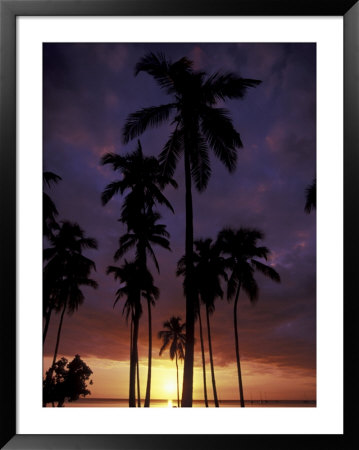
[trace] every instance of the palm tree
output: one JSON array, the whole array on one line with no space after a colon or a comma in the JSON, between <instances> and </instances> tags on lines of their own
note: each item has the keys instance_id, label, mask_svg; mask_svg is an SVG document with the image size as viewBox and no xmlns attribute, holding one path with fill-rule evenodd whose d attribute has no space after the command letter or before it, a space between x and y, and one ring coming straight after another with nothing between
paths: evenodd
<instances>
[{"instance_id":1,"label":"palm tree","mask_svg":"<svg viewBox=\"0 0 359 450\"><path fill-rule=\"evenodd\" d=\"M194 332L196 296L193 275L193 215L191 186L192 177L197 189L201 191L206 188L211 172L208 151L210 147L216 156L231 173L236 167L237 149L243 146L240 135L234 128L227 110L215 107L218 101L223 101L227 99L243 98L248 88L257 86L261 81L241 78L231 73L225 74L216 73L210 76L193 70L193 62L184 57L173 63L160 54L149 53L136 64L135 74L145 72L152 76L163 90L172 97L172 102L164 105L145 108L132 114L128 118L123 131L125 143L141 134L150 126L157 126L173 117L172 123L174 128L169 139L159 157L164 174L172 178L180 155L184 155L186 202L186 227L185 252L187 261L186 280L187 287L186 302L186 346L183 383L182 406L191 407L193 392Z\"/></svg>"},{"instance_id":2,"label":"palm tree","mask_svg":"<svg viewBox=\"0 0 359 450\"><path fill-rule=\"evenodd\" d=\"M259 261L254 258L264 258L266 261L271 252L267 247L257 246L257 242L264 239L264 234L260 231L256 229L244 228L237 230L226 228L219 233L217 241L221 248L223 253L228 256L226 262L231 271L231 274L228 283L228 290L227 295L229 300L235 296L234 307L234 323L235 345L240 399L241 403L241 407L244 407L244 400L239 348L238 339L237 312L237 308L240 290L242 288L248 296L251 302L255 302L258 297L258 286L253 273L257 271L276 282L280 282L280 277L274 268Z\"/></svg>"},{"instance_id":3,"label":"palm tree","mask_svg":"<svg viewBox=\"0 0 359 450\"><path fill-rule=\"evenodd\" d=\"M316 179L315 177L311 185L309 185L306 189L306 198L305 211L308 215L313 209L316 209Z\"/></svg>"},{"instance_id":4,"label":"palm tree","mask_svg":"<svg viewBox=\"0 0 359 450\"><path fill-rule=\"evenodd\" d=\"M205 240L198 240L194 242L196 251L194 253L194 274L197 297L196 316L199 320L203 375L204 394L206 408L208 405L206 382L205 361L202 328L199 297L205 306L206 314L208 340L210 359L211 373L214 401L217 408L219 405L215 379L213 357L210 323L209 317L214 313L216 298L223 297L220 278L227 279L225 268L225 261L220 255L220 249L217 244L213 244L210 238ZM185 257L182 257L178 264L177 275L184 275L186 270Z\"/></svg>"},{"instance_id":5,"label":"palm tree","mask_svg":"<svg viewBox=\"0 0 359 450\"><path fill-rule=\"evenodd\" d=\"M54 353L53 362L53 367L56 361L65 311L72 315L84 301L84 296L80 286L88 286L97 289L97 282L89 278L91 271L96 269L94 262L83 255L82 252L85 248L97 249L97 243L95 239L86 237L84 232L78 224L64 221L61 226L57 234L50 238L51 247L44 250L44 259L48 261L45 267L45 273L48 278L54 282L52 294L55 298L55 303L58 310L62 309Z\"/></svg>"},{"instance_id":6,"label":"palm tree","mask_svg":"<svg viewBox=\"0 0 359 450\"><path fill-rule=\"evenodd\" d=\"M108 153L103 156L101 160L102 165L111 165L114 171L120 171L121 175L121 179L112 182L108 184L103 192L101 198L104 206L118 193L122 195L125 191L129 191L125 199L122 210L121 222L126 223L129 214L133 216L133 209L136 204L139 208L139 213L143 212L143 208L147 208L151 209L155 204L166 205L173 213L173 208L162 192L168 183L177 188L177 184L172 177L163 176L159 161L154 157L144 157L141 144L139 140L136 150L131 153L123 155L112 153Z\"/></svg>"},{"instance_id":7,"label":"palm tree","mask_svg":"<svg viewBox=\"0 0 359 450\"><path fill-rule=\"evenodd\" d=\"M115 194L129 191L125 198L121 214L121 221L127 225L128 232L120 238L120 246L115 255L115 260L122 256L130 249L136 246L136 259L145 272L147 266L147 252L151 256L159 273L159 265L151 244L156 244L170 250L168 240L169 234L165 231L165 226L156 223L161 216L151 210L156 203L166 205L173 213L173 208L162 192L167 183L177 188L176 182L170 177L162 175L161 169L158 160L153 157L144 157L140 140L134 152L123 156L109 153L102 158L102 164L111 164L114 170L121 170L123 179L109 183L102 195L102 201L105 205ZM150 407L152 349L152 325L151 308L152 302L147 299L148 313L149 344L148 365L148 371L145 402L144 407Z\"/></svg>"},{"instance_id":8,"label":"palm tree","mask_svg":"<svg viewBox=\"0 0 359 450\"><path fill-rule=\"evenodd\" d=\"M129 395L129 407L136 407L135 389L136 379L136 366L138 366L138 349L137 345L138 339L139 321L142 313L141 296L145 297L148 301L153 302L159 297L159 289L153 285L153 278L150 272L140 267L137 261L128 263L125 259L125 263L121 267L111 266L107 267L107 274L113 274L115 278L120 280L122 286L117 290L114 306L123 296L127 296L123 311L126 311L127 317L131 314L130 372Z\"/></svg>"},{"instance_id":9,"label":"palm tree","mask_svg":"<svg viewBox=\"0 0 359 450\"><path fill-rule=\"evenodd\" d=\"M212 383L215 406L219 408L219 403L217 394L214 370L213 356L209 316L214 313L215 307L215 300L218 298L223 298L223 291L221 285L221 278L227 279L225 268L225 261L220 255L221 248L215 243L213 244L211 239L195 240L195 248L194 259L196 283L201 300L205 306L206 314L208 338Z\"/></svg>"},{"instance_id":10,"label":"palm tree","mask_svg":"<svg viewBox=\"0 0 359 450\"><path fill-rule=\"evenodd\" d=\"M160 218L160 214L148 211L146 214L142 214L137 222L129 220L131 231L123 235L119 241L120 245L114 256L116 260L122 256L130 249L136 246L136 260L143 271L147 270L147 253L151 256L159 273L159 265L152 247L153 244L158 245L165 249L170 250L168 239L169 235L166 229L165 225L156 223ZM145 402L144 406L149 408L150 404L151 376L152 356L152 324L151 305L155 303L150 297L146 297L147 301L148 317L148 339L149 343L148 356L148 372L147 381Z\"/></svg>"},{"instance_id":11,"label":"palm tree","mask_svg":"<svg viewBox=\"0 0 359 450\"><path fill-rule=\"evenodd\" d=\"M185 339L186 339L184 331L186 326L185 323L181 324L181 318L172 316L170 320L163 323L164 330L160 331L158 334L159 339L162 339L163 343L159 353L160 357L164 351L169 345L169 353L172 361L175 357L176 362L177 382L177 406L180 407L179 392L178 360L178 359L183 360L185 356Z\"/></svg>"},{"instance_id":12,"label":"palm tree","mask_svg":"<svg viewBox=\"0 0 359 450\"><path fill-rule=\"evenodd\" d=\"M58 229L58 225L56 222L55 218L58 214L57 209L53 201L47 193L43 192L43 235L48 238L52 236L54 229ZM52 172L44 171L43 174L43 184L50 188L53 182L55 184L62 179L61 177Z\"/></svg>"},{"instance_id":13,"label":"palm tree","mask_svg":"<svg viewBox=\"0 0 359 450\"><path fill-rule=\"evenodd\" d=\"M45 342L52 311L56 307L55 303L56 301L54 293L54 287L55 281L52 276L44 271L43 276L43 316L45 321L43 335L43 343ZM53 232L59 228L55 218L58 214L56 206L48 194L43 191L43 237L49 238L53 236ZM56 183L62 178L53 172L45 171L43 173L43 185L50 188L52 183Z\"/></svg>"}]
</instances>

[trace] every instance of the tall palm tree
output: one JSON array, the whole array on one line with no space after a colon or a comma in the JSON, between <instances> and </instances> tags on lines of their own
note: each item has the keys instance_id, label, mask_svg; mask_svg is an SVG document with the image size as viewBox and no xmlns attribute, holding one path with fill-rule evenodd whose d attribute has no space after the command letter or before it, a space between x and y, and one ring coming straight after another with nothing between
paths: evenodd
<instances>
[{"instance_id":1,"label":"tall palm tree","mask_svg":"<svg viewBox=\"0 0 359 450\"><path fill-rule=\"evenodd\" d=\"M280 282L280 276L274 268L259 261L254 258L264 258L266 261L271 251L266 247L262 246L258 246L257 242L264 239L264 234L260 231L256 229L246 228L241 228L238 230L227 228L221 231L218 236L218 242L222 249L224 255L228 255L226 262L231 271L231 274L228 283L228 299L235 297L234 306L234 323L235 345L240 399L241 403L241 407L244 407L244 400L239 348L238 338L237 309L238 301L241 287L248 296L251 302L255 302L258 297L258 286L253 274L257 271L276 282Z\"/></svg>"},{"instance_id":2,"label":"tall palm tree","mask_svg":"<svg viewBox=\"0 0 359 450\"><path fill-rule=\"evenodd\" d=\"M57 309L62 311L59 324L53 360L53 368L56 361L64 316L66 311L71 314L77 310L84 300L84 296L80 286L89 286L95 289L98 287L97 282L89 278L92 270L96 270L95 263L83 255L82 252L85 248L97 249L97 243L95 239L86 237L84 232L78 224L65 221L61 225L58 233L50 238L51 247L44 250L44 259L48 261L44 269L49 278L54 283L52 294L55 296Z\"/></svg>"},{"instance_id":3,"label":"tall palm tree","mask_svg":"<svg viewBox=\"0 0 359 450\"><path fill-rule=\"evenodd\" d=\"M51 279L51 276L44 271L43 276L43 316L45 321L43 335L43 343L45 342L52 311L56 307L55 303L54 286L55 280ZM56 221L56 216L58 215L58 211L51 197L43 190L43 236L46 238L53 236L54 230L58 230L58 225ZM61 180L61 177L52 172L44 171L43 174L43 189L46 185L49 189L53 183L54 184Z\"/></svg>"},{"instance_id":4,"label":"tall palm tree","mask_svg":"<svg viewBox=\"0 0 359 450\"><path fill-rule=\"evenodd\" d=\"M201 300L205 306L206 313L208 340L210 360L212 383L215 406L219 407L215 378L210 325L210 315L214 313L215 307L215 300L218 298L223 298L223 291L221 285L221 279L227 280L227 276L225 270L225 260L220 255L221 248L210 239L195 241L195 247L194 260L196 281Z\"/></svg>"},{"instance_id":5,"label":"tall palm tree","mask_svg":"<svg viewBox=\"0 0 359 450\"><path fill-rule=\"evenodd\" d=\"M153 278L150 272L140 267L137 261L128 263L125 259L125 263L121 267L111 266L107 267L107 274L113 274L116 279L120 280L121 286L116 293L115 305L123 296L126 296L126 302L123 310L131 314L131 319L133 326L131 333L132 340L130 346L130 371L129 394L129 407L136 407L136 395L135 391L136 377L136 368L138 361L138 334L140 317L142 313L141 296L152 302L158 298L159 294L159 289L153 285Z\"/></svg>"},{"instance_id":6,"label":"tall palm tree","mask_svg":"<svg viewBox=\"0 0 359 450\"><path fill-rule=\"evenodd\" d=\"M196 309L195 307L196 315L196 319L198 319L199 323L200 342L201 348L202 366L203 382L204 398L205 406L208 407L207 385L206 378L206 367L205 358L204 343L202 326L201 313L201 306L199 288L199 279L195 271L195 275L194 279L196 288ZM176 274L177 276L181 275L185 276L186 270L185 255L178 261ZM184 282L184 291L186 294L186 288Z\"/></svg>"},{"instance_id":7,"label":"tall palm tree","mask_svg":"<svg viewBox=\"0 0 359 450\"><path fill-rule=\"evenodd\" d=\"M257 86L261 81L241 78L231 73L225 74L216 73L210 76L193 70L193 62L184 57L173 63L161 54L148 53L137 64L134 73L145 72L152 76L164 91L172 97L172 102L164 105L145 108L132 114L128 118L123 131L125 143L141 134L150 126L157 126L170 119L173 126L173 130L169 139L159 157L165 175L172 177L179 158L183 153L185 171L186 225L185 252L187 261L186 280L187 287L186 302L186 347L184 367L182 406L192 407L193 387L194 333L196 297L193 276L193 233L192 178L197 189L201 191L206 188L211 172L208 151L210 147L216 156L230 172L234 171L236 164L237 150L243 146L239 133L235 130L227 110L215 107L218 101L229 99L243 98L248 88Z\"/></svg>"},{"instance_id":8,"label":"tall palm tree","mask_svg":"<svg viewBox=\"0 0 359 450\"><path fill-rule=\"evenodd\" d=\"M160 217L159 213L154 213L152 209L156 203L167 206L173 213L173 208L162 192L168 183L177 188L177 183L170 177L163 175L158 160L153 157L145 157L139 140L136 150L123 156L112 153L105 154L102 160L102 164L110 164L115 171L119 170L122 174L122 179L110 183L105 189L102 195L102 201L105 205L115 194L127 192L122 208L120 221L127 225L128 232L120 238L120 246L115 255L116 260L131 248L136 246L136 258L144 271L147 267L147 252L152 258L159 272L159 266L153 250L151 244L157 244L169 250L168 234L164 225L155 224ZM150 407L152 349L152 328L151 303L147 298L148 314L149 344L148 371L145 402L144 407Z\"/></svg>"},{"instance_id":9,"label":"tall palm tree","mask_svg":"<svg viewBox=\"0 0 359 450\"><path fill-rule=\"evenodd\" d=\"M128 294L131 288L131 281L128 283L128 274L126 278L126 273L129 274L132 273L128 270L126 271L125 269L121 272L119 268L110 265L107 269L107 274L114 273L116 279L124 277L124 282L128 284L126 287L126 285L118 290L116 294L116 298L113 306L113 308L123 295L127 294L127 299L123 306L122 313L126 318L126 323L128 324L129 317L131 317L130 326L130 362L131 360L132 351L133 333L133 326L135 315L135 304L133 300L137 297L134 293L129 295ZM137 397L138 407L141 407L140 392L139 371L138 354L137 350L136 359L137 393ZM137 290L136 283L137 272L133 272L133 281L132 285L134 290ZM129 264L125 259L125 267ZM118 277L115 273L119 273ZM142 313L142 308L141 310L140 316Z\"/></svg>"},{"instance_id":10,"label":"tall palm tree","mask_svg":"<svg viewBox=\"0 0 359 450\"><path fill-rule=\"evenodd\" d=\"M140 216L139 220L135 221L128 220L132 229L120 238L119 243L120 245L114 256L116 260L125 254L130 249L136 246L136 260L143 271L147 271L147 253L152 258L159 273L159 265L152 246L154 244L166 249L170 250L168 239L169 235L164 224L156 224L160 218L160 214L149 211ZM149 343L148 350L148 372L147 381L145 402L144 406L149 408L150 404L151 378L152 356L152 322L151 307L154 303L152 298L145 297L147 301L148 319L148 339Z\"/></svg>"},{"instance_id":11,"label":"tall palm tree","mask_svg":"<svg viewBox=\"0 0 359 450\"><path fill-rule=\"evenodd\" d=\"M53 230L58 229L58 225L55 218L58 214L56 206L50 196L45 192L43 192L43 235L48 238L52 236ZM60 176L52 172L48 171L43 171L43 185L50 188L52 184L56 184L61 180Z\"/></svg>"},{"instance_id":12,"label":"tall palm tree","mask_svg":"<svg viewBox=\"0 0 359 450\"><path fill-rule=\"evenodd\" d=\"M181 318L172 316L169 321L163 323L164 330L159 331L158 335L159 339L162 339L163 343L159 353L160 357L164 350L169 346L169 353L172 361L175 357L176 362L177 382L177 406L180 407L179 392L178 359L183 360L185 356L185 327L185 323L181 324Z\"/></svg>"},{"instance_id":13,"label":"tall palm tree","mask_svg":"<svg viewBox=\"0 0 359 450\"><path fill-rule=\"evenodd\" d=\"M315 177L311 185L309 185L306 189L306 196L305 211L308 215L313 209L316 209L316 179Z\"/></svg>"}]
</instances>

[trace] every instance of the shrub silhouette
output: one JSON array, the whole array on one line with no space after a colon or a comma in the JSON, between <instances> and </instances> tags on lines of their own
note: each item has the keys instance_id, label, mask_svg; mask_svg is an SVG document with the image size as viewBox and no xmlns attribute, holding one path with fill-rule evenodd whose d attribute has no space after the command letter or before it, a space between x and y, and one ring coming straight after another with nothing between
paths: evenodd
<instances>
[{"instance_id":1,"label":"shrub silhouette","mask_svg":"<svg viewBox=\"0 0 359 450\"><path fill-rule=\"evenodd\" d=\"M43 386L43 407L50 403L54 406L57 401L57 407L62 407L66 399L70 402L78 400L80 396L86 397L84 396L91 394L91 391L87 389L87 384L86 384L93 372L82 359L77 355L69 364L67 359L63 357L54 364L53 370L53 374L50 378L49 375L51 368L47 371ZM91 379L89 384L93 384Z\"/></svg>"}]
</instances>

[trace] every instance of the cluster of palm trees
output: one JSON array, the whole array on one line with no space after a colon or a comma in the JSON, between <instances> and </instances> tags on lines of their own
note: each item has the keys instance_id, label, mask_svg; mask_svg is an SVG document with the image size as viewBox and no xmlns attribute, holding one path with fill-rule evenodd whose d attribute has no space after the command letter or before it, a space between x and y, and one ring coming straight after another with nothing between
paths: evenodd
<instances>
[{"instance_id":1,"label":"cluster of palm trees","mask_svg":"<svg viewBox=\"0 0 359 450\"><path fill-rule=\"evenodd\" d=\"M257 260L256 258L268 259L270 252L267 247L258 246L258 241L264 238L263 233L256 229L241 228L237 230L226 228L219 232L215 243L209 238L194 241L195 248L194 255L194 274L196 293L196 313L199 323L203 376L204 397L206 407L208 407L208 401L203 337L201 315L201 304L205 307L211 375L214 401L215 407L219 406L215 377L210 322L210 316L215 312L215 301L219 298L223 298L224 293L222 285L223 281L227 283L227 298L230 302L234 297L234 309L233 313L236 360L237 364L239 392L241 404L244 408L244 398L240 359L238 333L238 322L237 317L239 296L241 288L253 303L258 297L258 285L253 275L257 271L274 281L280 282L280 276L273 267ZM183 256L178 263L177 275L186 275L186 260Z\"/></svg>"},{"instance_id":2,"label":"cluster of palm trees","mask_svg":"<svg viewBox=\"0 0 359 450\"><path fill-rule=\"evenodd\" d=\"M182 406L191 408L193 396L194 331L196 298L193 269L193 225L192 180L199 191L206 189L211 172L208 152L210 148L230 172L235 169L238 149L243 145L239 134L234 127L227 110L216 107L217 102L229 99L243 98L248 88L257 86L261 81L241 78L232 73L222 74L216 73L210 76L203 72L194 70L192 61L184 57L173 63L161 54L149 53L136 64L135 73L145 72L152 76L163 90L172 98L169 104L144 108L130 115L127 120L124 129L124 139L125 143L141 134L150 126L157 126L170 119L174 129L158 158L162 168L162 173L172 177L175 171L179 158L183 155L185 172L186 236L185 240L186 274L186 345L183 383Z\"/></svg>"},{"instance_id":3,"label":"cluster of palm trees","mask_svg":"<svg viewBox=\"0 0 359 450\"><path fill-rule=\"evenodd\" d=\"M97 282L90 278L91 273L95 268L95 263L83 254L83 249L97 249L97 243L95 239L86 236L84 230L76 223L64 220L59 223L55 220L58 214L56 207L49 194L43 193L43 233L49 247L45 248L43 254L44 261L43 278L43 314L44 318L43 343L45 343L51 318L54 312L61 313L55 345L52 365L47 375L50 379L53 373L59 348L61 334L65 313L73 314L84 301L84 295L82 291L82 286L88 286L97 289ZM56 183L62 178L51 172L44 172L43 179L49 188L52 183Z\"/></svg>"},{"instance_id":4,"label":"cluster of palm trees","mask_svg":"<svg viewBox=\"0 0 359 450\"><path fill-rule=\"evenodd\" d=\"M123 198L119 221L123 224L124 232L119 238L118 247L114 253L114 261L121 260L121 266L109 265L106 272L120 282L113 305L125 297L123 312L130 323L129 407L141 406L139 375L138 340L143 301L147 304L148 326L148 371L144 406L149 408L151 399L152 340L152 309L160 293L149 267L150 259L159 274L160 268L155 252L155 245L170 251L169 235L165 224L160 223L159 207L166 207L174 213L173 207L162 191L169 185L176 188L177 184L173 178L179 159L183 156L185 175L185 198L186 220L185 253L178 263L177 274L184 276L185 324L177 316L164 323L164 329L158 333L163 342L160 354L168 347L171 359L176 359L177 377L177 403L180 407L179 391L178 360L184 359L181 407L191 407L193 400L193 379L195 323L199 322L205 403L208 407L204 344L201 314L201 305L205 307L212 384L215 406L219 406L215 377L210 318L215 310L215 301L224 296L223 282L227 283L227 299L234 299L234 333L240 397L242 407L244 402L238 339L237 311L240 291L244 291L252 302L257 298L258 288L253 272L258 271L275 281L280 281L279 275L271 266L260 262L257 258L267 259L270 250L257 244L264 237L260 230L241 228L235 230L227 228L219 232L215 242L211 238L194 240L192 192L192 183L199 192L206 188L211 174L209 155L210 149L231 173L235 170L238 149L242 147L241 137L234 127L228 111L216 105L228 99L242 99L248 90L259 85L261 81L242 78L232 73L208 75L204 72L194 70L192 61L185 57L173 62L161 54L149 53L136 64L135 74L148 73L170 97L170 102L164 105L148 107L129 115L123 130L124 143L139 136L148 128L170 120L172 131L158 158L145 156L139 139L134 151L121 155L110 152L102 157L101 164L110 166L120 175L118 179L108 184L101 195L104 206L119 193ZM65 312L73 313L84 300L82 285L97 289L97 284L90 276L96 264L83 254L84 249L97 249L97 240L88 237L78 224L67 221L57 222L58 211L50 196L44 193L44 211L43 234L50 246L44 250L44 324L43 341L45 341L53 312L61 313L54 352L52 368L55 366ZM44 172L44 182L48 187L62 179L52 172ZM126 260L125 255L130 255L131 261Z\"/></svg>"},{"instance_id":5,"label":"cluster of palm trees","mask_svg":"<svg viewBox=\"0 0 359 450\"><path fill-rule=\"evenodd\" d=\"M109 184L105 189L102 195L102 201L104 205L117 193L126 194L122 207L120 221L126 226L126 233L119 238L119 246L114 255L115 262L122 257L131 249L135 249L135 259L129 263L126 259L122 266L109 266L107 272L120 281L121 285L116 294L115 304L121 297L126 296L126 301L123 311L131 321L130 334L130 364L129 407L136 407L136 367L137 369L137 401L140 406L138 350L138 340L139 324L142 311L141 298L146 299L148 314L148 339L149 343L147 384L144 407L150 407L152 351L152 332L151 309L159 295L159 290L154 284L153 277L148 268L147 256L151 257L159 273L160 269L153 247L155 244L170 251L169 240L169 235L164 224L157 223L162 216L154 209L157 204L164 205L173 211L173 208L162 192L166 185L171 184L176 187L176 183L171 177L163 175L158 160L153 157L144 157L140 141L137 146L134 152L124 155L109 153L102 158L102 164L108 164L122 175L120 179Z\"/></svg>"},{"instance_id":6,"label":"cluster of palm trees","mask_svg":"<svg viewBox=\"0 0 359 450\"><path fill-rule=\"evenodd\" d=\"M238 150L243 146L240 135L235 129L228 111L216 105L230 99L242 99L248 90L259 85L259 80L242 78L232 73L216 73L211 75L193 69L193 62L185 57L173 62L161 54L148 53L138 62L135 69L135 76L144 71L152 77L171 99L167 104L144 108L128 116L123 130L124 144L139 136L149 127L156 127L165 122L170 122L172 131L158 158L143 156L140 140L135 151L122 156L112 153L106 154L102 159L102 164L109 164L123 175L120 179L109 184L102 194L102 201L104 205L116 194L125 194L120 220L126 226L126 233L119 238L119 247L113 256L116 261L132 249L136 250L133 261L129 262L125 259L122 266L109 266L108 270L120 283L115 302L125 295L126 299L123 311L131 322L130 333L130 363L129 406L136 407L136 368L138 380L138 331L142 310L141 297L147 301L149 339L148 369L145 406L150 406L152 337L151 307L160 294L147 265L147 256L151 257L159 273L160 268L152 245L158 245L169 250L169 235L164 224L159 224L160 215L154 208L161 204L173 211L172 206L162 193L167 184L177 187L173 177L179 160L183 155L185 174L185 198L186 220L185 253L178 265L178 274L184 275L185 311L185 324L180 324L179 317L173 317L164 324L165 329L159 333L164 342L160 353L168 346L171 338L170 357L175 358L178 372L178 358L184 358L183 384L181 407L191 407L193 400L193 381L195 322L199 318L205 398L208 407L201 314L201 304L205 305L213 391L216 407L219 403L216 389L210 326L210 315L215 311L215 300L224 296L221 284L222 279L228 282L228 299L234 298L234 321L235 343L241 401L244 405L238 341L237 312L238 300L241 288L253 302L257 297L258 287L253 275L256 269L277 282L280 277L272 267L260 262L255 258L267 258L269 250L256 244L264 235L256 229L221 230L215 243L210 239L194 241L192 189L192 183L199 192L205 190L211 174L209 155L210 149L231 173L235 170ZM137 400L141 399L137 380ZM178 402L179 407L179 390L177 386Z\"/></svg>"}]
</instances>

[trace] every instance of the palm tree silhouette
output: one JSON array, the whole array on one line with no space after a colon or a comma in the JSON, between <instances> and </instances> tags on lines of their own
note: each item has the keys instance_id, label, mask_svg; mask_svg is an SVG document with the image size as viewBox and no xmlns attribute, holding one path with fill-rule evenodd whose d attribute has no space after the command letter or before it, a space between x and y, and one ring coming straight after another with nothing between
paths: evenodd
<instances>
[{"instance_id":1,"label":"palm tree silhouette","mask_svg":"<svg viewBox=\"0 0 359 450\"><path fill-rule=\"evenodd\" d=\"M309 185L306 189L306 196L305 211L308 215L313 209L316 209L316 179L315 177L311 185Z\"/></svg>"},{"instance_id":2,"label":"palm tree silhouette","mask_svg":"<svg viewBox=\"0 0 359 450\"><path fill-rule=\"evenodd\" d=\"M186 326L185 323L181 324L181 318L172 316L170 320L163 323L165 330L159 331L158 335L159 339L162 339L163 343L159 353L161 356L163 352L169 345L169 353L172 361L175 357L176 362L177 382L177 406L180 407L179 392L178 360L178 359L183 360L185 356L185 339L186 339L184 331Z\"/></svg>"},{"instance_id":3,"label":"palm tree silhouette","mask_svg":"<svg viewBox=\"0 0 359 450\"><path fill-rule=\"evenodd\" d=\"M130 249L136 246L136 260L142 269L146 271L147 265L147 253L151 256L159 273L159 265L152 246L154 244L166 249L170 250L168 239L169 235L166 229L165 225L156 223L160 218L160 214L149 211L146 214L142 214L140 220L134 221L131 225L131 231L123 235L119 241L120 246L115 255L116 260L122 256ZM146 297L147 301L148 315L148 328L149 332L148 337L149 342L148 359L148 371L145 402L145 407L150 407L150 401L151 379L152 355L152 324L151 305L154 303L150 297Z\"/></svg>"},{"instance_id":4,"label":"palm tree silhouette","mask_svg":"<svg viewBox=\"0 0 359 450\"><path fill-rule=\"evenodd\" d=\"M183 383L182 406L192 407L193 387L194 333L196 299L193 275L193 214L191 184L193 180L197 189L201 191L206 188L211 172L208 151L210 147L216 156L231 173L236 167L237 149L242 148L242 142L239 134L234 128L227 110L215 107L218 101L243 98L248 88L257 86L261 81L241 78L231 73L223 74L216 73L210 76L193 70L193 62L184 57L173 63L161 54L148 53L137 64L134 73L145 72L152 76L163 90L172 97L172 102L164 105L144 108L132 114L128 118L123 131L125 143L141 134L150 126L157 126L166 121L172 116L174 129L159 158L164 174L172 178L179 158L184 155L186 202L186 226L185 253L187 262L186 279L186 346Z\"/></svg>"},{"instance_id":5,"label":"palm tree silhouette","mask_svg":"<svg viewBox=\"0 0 359 450\"><path fill-rule=\"evenodd\" d=\"M125 199L122 209L121 219L125 224L129 215L133 217L136 206L139 214L145 208L152 209L155 204L166 205L173 213L173 208L162 192L168 183L177 188L177 184L173 178L163 175L159 162L155 157L144 157L142 147L138 139L137 149L131 153L121 155L113 153L108 153L103 156L101 160L102 165L111 165L114 171L119 171L121 174L121 179L112 182L108 184L103 192L101 198L104 206L118 193L122 195L125 191L129 191Z\"/></svg>"},{"instance_id":6,"label":"palm tree silhouette","mask_svg":"<svg viewBox=\"0 0 359 450\"><path fill-rule=\"evenodd\" d=\"M209 317L214 311L214 302L217 297L223 297L223 292L220 283L220 277L226 278L224 259L220 257L220 248L215 244L212 245L212 239L195 241L196 252L194 254L194 275L197 301L196 306L196 317L199 321L200 336L202 360L203 382L205 407L208 407L205 359L203 337L201 315L201 306L200 297L206 309L207 328L209 347L212 383L214 395L215 406L219 407L215 380L210 326ZM186 264L185 255L178 261L177 275L185 275L186 271Z\"/></svg>"},{"instance_id":7,"label":"palm tree silhouette","mask_svg":"<svg viewBox=\"0 0 359 450\"><path fill-rule=\"evenodd\" d=\"M129 262L126 261L121 267L111 266L107 267L107 274L113 274L115 279L120 280L122 286L117 290L114 306L123 296L127 296L123 311L126 311L128 317L131 313L131 321L133 325L133 330L131 326L130 363L129 403L130 407L136 407L136 395L135 391L136 377L136 366L138 366L138 349L137 345L138 341L139 321L142 313L141 296L152 303L159 297L159 289L153 285L153 278L151 274L147 269L145 270L139 265L137 261Z\"/></svg>"},{"instance_id":8,"label":"palm tree silhouette","mask_svg":"<svg viewBox=\"0 0 359 450\"><path fill-rule=\"evenodd\" d=\"M228 290L227 295L229 300L235 296L234 307L234 322L235 344L239 388L241 407L244 407L244 400L239 348L238 339L237 308L240 290L242 288L248 296L251 302L255 302L258 297L258 286L254 276L255 271L261 272L265 276L276 282L280 282L280 276L272 267L259 261L254 258L264 258L266 261L271 252L267 247L261 246L257 246L257 242L264 239L264 234L260 231L254 228L241 228L237 230L226 228L219 233L217 241L221 248L223 253L228 256L226 263L231 270L231 274L228 283Z\"/></svg>"},{"instance_id":9,"label":"palm tree silhouette","mask_svg":"<svg viewBox=\"0 0 359 450\"><path fill-rule=\"evenodd\" d=\"M130 372L129 395L129 400L131 396L136 389L136 378L133 380L136 375L135 371L137 367L137 394L138 407L140 407L140 396L139 375L138 354L137 343L136 346L136 351L133 350L133 343L134 335L133 330L135 322L137 327L136 332L137 336L136 343L138 338L139 319L142 314L142 308L141 303L138 299L140 292L137 282L138 276L138 266L135 262L129 263L125 260L124 265L120 267L112 266L108 266L107 270L107 274L113 274L115 279L119 279L122 285L116 292L116 297L113 307L124 296L126 296L126 301L123 307L122 314L126 314L126 322L128 322L129 315L131 317L130 328ZM136 406L136 398L130 401L130 406ZM132 405L131 404L133 400L134 404ZM133 370L133 364L135 365Z\"/></svg>"},{"instance_id":10,"label":"palm tree silhouette","mask_svg":"<svg viewBox=\"0 0 359 450\"><path fill-rule=\"evenodd\" d=\"M81 290L81 286L89 286L95 289L98 287L97 282L89 278L91 271L96 270L95 263L83 255L82 251L88 248L93 249L97 249L97 243L95 239L86 237L84 232L77 223L72 223L68 221L63 221L59 229L58 233L50 238L51 247L44 250L44 259L48 262L45 267L44 271L46 277L54 282L53 291L56 301L56 305L58 310L62 309L58 330L53 360L53 367L56 362L64 316L66 310L70 315L77 310L84 300L84 296Z\"/></svg>"},{"instance_id":11,"label":"palm tree silhouette","mask_svg":"<svg viewBox=\"0 0 359 450\"><path fill-rule=\"evenodd\" d=\"M56 309L56 295L54 295L54 291L55 279L48 274L46 276L44 271L43 278L43 316L45 320L43 334L43 343L45 342L52 312L55 307ZM58 214L58 211L53 201L48 194L43 191L43 237L49 238L53 236L53 232L59 228L55 218ZM43 174L43 187L44 189L46 184L49 189L53 183L56 183L61 180L61 177L52 172L44 171Z\"/></svg>"},{"instance_id":12,"label":"palm tree silhouette","mask_svg":"<svg viewBox=\"0 0 359 450\"><path fill-rule=\"evenodd\" d=\"M52 199L47 193L43 192L43 235L48 238L52 236L53 230L58 229L58 225L55 218L58 214L57 209ZM48 189L53 184L59 183L57 182L61 180L61 177L52 172L48 171L43 171L43 186L47 185Z\"/></svg>"},{"instance_id":13,"label":"palm tree silhouette","mask_svg":"<svg viewBox=\"0 0 359 450\"><path fill-rule=\"evenodd\" d=\"M208 338L212 383L215 406L219 407L214 370L213 356L209 316L214 313L215 307L215 300L218 298L223 298L223 291L221 285L221 277L226 281L227 277L225 270L225 261L220 255L221 248L210 239L194 241L195 247L194 260L196 281L201 300L205 306L206 314Z\"/></svg>"},{"instance_id":14,"label":"palm tree silhouette","mask_svg":"<svg viewBox=\"0 0 359 450\"><path fill-rule=\"evenodd\" d=\"M144 271L147 269L147 253L151 256L159 273L159 265L152 247L153 243L169 250L168 234L165 229L165 225L155 223L160 219L160 215L152 210L155 204L163 204L173 211L172 206L163 194L162 191L167 184L177 187L176 183L172 178L163 175L158 160L153 157L144 157L140 141L138 141L137 149L133 152L124 156L108 153L102 159L102 164L111 164L114 170L120 170L122 174L122 179L111 183L106 187L102 195L102 201L104 205L116 194L128 191L123 204L120 221L127 225L128 232L120 238L120 246L115 255L115 260L121 257L130 249L136 246L136 259ZM147 381L145 401L144 407L150 407L152 352L152 324L151 307L153 303L147 299L148 313L149 344Z\"/></svg>"}]
</instances>

